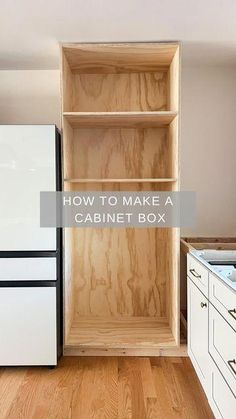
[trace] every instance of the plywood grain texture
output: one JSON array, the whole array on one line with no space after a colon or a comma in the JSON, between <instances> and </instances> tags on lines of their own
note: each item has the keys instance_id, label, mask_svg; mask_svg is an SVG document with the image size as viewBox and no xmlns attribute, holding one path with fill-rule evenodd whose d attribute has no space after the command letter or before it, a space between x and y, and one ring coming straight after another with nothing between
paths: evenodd
<instances>
[{"instance_id":1,"label":"plywood grain texture","mask_svg":"<svg viewBox=\"0 0 236 419\"><path fill-rule=\"evenodd\" d=\"M177 178L67 178L63 180L67 183L84 184L93 183L93 184L97 183L101 184L102 183L110 183L108 184L115 183L131 183L135 184L140 183L154 183L158 184L171 183L177 182Z\"/></svg>"},{"instance_id":2,"label":"plywood grain texture","mask_svg":"<svg viewBox=\"0 0 236 419\"><path fill-rule=\"evenodd\" d=\"M102 178L106 179L113 178L172 178L172 170L171 139L169 139L167 129L163 128L148 128L144 129L122 128L83 128L74 130L73 155L73 178Z\"/></svg>"},{"instance_id":3,"label":"plywood grain texture","mask_svg":"<svg viewBox=\"0 0 236 419\"><path fill-rule=\"evenodd\" d=\"M167 79L168 92L167 99L167 108L172 110L174 111L178 111L179 107L179 100L180 102L179 93L180 76L179 65L180 65L179 60L180 62L179 56L180 58L179 49L181 47L178 47L177 51L176 51L168 70Z\"/></svg>"},{"instance_id":4,"label":"plywood grain texture","mask_svg":"<svg viewBox=\"0 0 236 419\"><path fill-rule=\"evenodd\" d=\"M98 127L104 127L108 128L111 127L128 128L126 127L135 128L143 128L168 126L173 120L177 116L177 112L165 111L153 111L151 112L64 112L63 114L64 118L68 121L73 128L89 127L93 128Z\"/></svg>"},{"instance_id":5,"label":"plywood grain texture","mask_svg":"<svg viewBox=\"0 0 236 419\"><path fill-rule=\"evenodd\" d=\"M169 229L122 229L108 228L98 229L92 228L84 229L74 229L74 273L76 277L74 300L76 309L75 315L87 316L120 315L143 316L166 316L166 283L171 280L171 270L172 266L171 255L171 244L169 244Z\"/></svg>"},{"instance_id":6,"label":"plywood grain texture","mask_svg":"<svg viewBox=\"0 0 236 419\"><path fill-rule=\"evenodd\" d=\"M84 317L78 316L78 320L75 319L72 324L70 332L70 336L67 342L67 348L72 347L77 347L80 349L94 348L99 349L111 349L123 347L123 349L148 348L159 348L163 346L163 342L166 342L166 346L171 347L175 347L175 341L173 338L170 327L166 319L154 317L142 317L124 316L113 318L109 316L105 317Z\"/></svg>"},{"instance_id":7,"label":"plywood grain texture","mask_svg":"<svg viewBox=\"0 0 236 419\"><path fill-rule=\"evenodd\" d=\"M73 166L74 146L74 132L72 128L66 119L64 119L63 122L63 164L64 178L69 178L73 177Z\"/></svg>"},{"instance_id":8,"label":"plywood grain texture","mask_svg":"<svg viewBox=\"0 0 236 419\"><path fill-rule=\"evenodd\" d=\"M156 72L154 73L132 73L110 74L78 74L74 75L73 92L73 102L71 110L75 112L78 111L108 112L117 111L156 111L167 110L167 72Z\"/></svg>"},{"instance_id":9,"label":"plywood grain texture","mask_svg":"<svg viewBox=\"0 0 236 419\"><path fill-rule=\"evenodd\" d=\"M73 228L68 228L63 230L64 250L64 261L65 259L64 268L64 294L63 292L64 300L64 320L63 329L64 341L66 341L69 337L70 332L72 323L74 318L74 271L73 248L73 242L74 238L73 233ZM70 184L65 184L64 190L69 192L73 189Z\"/></svg>"},{"instance_id":10,"label":"plywood grain texture","mask_svg":"<svg viewBox=\"0 0 236 419\"><path fill-rule=\"evenodd\" d=\"M72 71L76 72L89 74L94 73L102 73L102 74L131 72L154 71L158 68L163 68L168 69L179 47L179 43L153 43L125 43L95 44L84 43L64 44L62 45L65 56Z\"/></svg>"},{"instance_id":11,"label":"plywood grain texture","mask_svg":"<svg viewBox=\"0 0 236 419\"><path fill-rule=\"evenodd\" d=\"M181 250L185 255L191 250L198 249L200 250L205 249L226 250L236 250L236 237L184 237L182 238L181 239Z\"/></svg>"}]
</instances>

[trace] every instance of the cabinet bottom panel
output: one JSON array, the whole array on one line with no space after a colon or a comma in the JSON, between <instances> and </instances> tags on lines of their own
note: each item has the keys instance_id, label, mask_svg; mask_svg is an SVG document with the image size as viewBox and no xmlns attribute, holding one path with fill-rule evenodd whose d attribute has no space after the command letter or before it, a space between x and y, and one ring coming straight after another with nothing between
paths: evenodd
<instances>
[{"instance_id":1,"label":"cabinet bottom panel","mask_svg":"<svg viewBox=\"0 0 236 419\"><path fill-rule=\"evenodd\" d=\"M109 350L118 350L121 354L130 350L134 352L137 350L143 350L145 355L151 354L158 354L158 349L165 348L176 348L176 343L167 320L159 318L137 317L107 318L109 317L83 317L73 321L70 331L65 343L66 350L70 352L76 349L81 353L87 353L91 354L91 350L95 350L103 353Z\"/></svg>"}]
</instances>

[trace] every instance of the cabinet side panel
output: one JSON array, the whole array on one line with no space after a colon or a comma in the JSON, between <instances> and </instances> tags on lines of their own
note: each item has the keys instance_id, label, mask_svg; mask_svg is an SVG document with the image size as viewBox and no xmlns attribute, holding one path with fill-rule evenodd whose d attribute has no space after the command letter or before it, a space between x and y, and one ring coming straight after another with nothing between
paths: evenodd
<instances>
[{"instance_id":1,"label":"cabinet side panel","mask_svg":"<svg viewBox=\"0 0 236 419\"><path fill-rule=\"evenodd\" d=\"M74 159L74 130L66 120L67 119L63 118L63 144L64 164L64 179L71 178L73 178L74 174L73 157Z\"/></svg>"},{"instance_id":2,"label":"cabinet side panel","mask_svg":"<svg viewBox=\"0 0 236 419\"><path fill-rule=\"evenodd\" d=\"M169 285L169 301L168 305L169 309L169 319L173 335L178 345L180 342L180 270L180 228L176 228L172 230L172 245L171 249L172 267L172 279ZM167 103L168 109L178 112L179 108L179 94L180 86L179 88L180 78L179 73L180 47L178 47L170 66L168 73L168 98ZM180 191L179 178L179 116L177 116L169 127L169 137L170 149L169 147L170 154L169 159L171 159L171 169L173 176L178 180L173 185L173 191Z\"/></svg>"},{"instance_id":3,"label":"cabinet side panel","mask_svg":"<svg viewBox=\"0 0 236 419\"><path fill-rule=\"evenodd\" d=\"M179 228L173 228L172 231L172 244L171 248L172 270L171 280L170 287L170 300L169 304L170 318L170 324L174 338L178 346L180 342L180 278L180 247L180 232Z\"/></svg>"},{"instance_id":4,"label":"cabinet side panel","mask_svg":"<svg viewBox=\"0 0 236 419\"><path fill-rule=\"evenodd\" d=\"M74 262L73 255L74 243L73 228L65 228L64 231L64 282L65 280L64 287L64 340L66 345L69 336L74 316ZM71 186L66 185L65 190L69 191Z\"/></svg>"},{"instance_id":5,"label":"cabinet side panel","mask_svg":"<svg viewBox=\"0 0 236 419\"><path fill-rule=\"evenodd\" d=\"M72 128L63 116L63 109L70 109L72 97L72 75L65 58L62 54L63 67L62 72L62 120L63 142L63 158L64 178L73 178L73 142L74 132ZM74 302L73 297L74 291L73 272L74 268L73 253L73 229L68 228L64 230L64 317L64 344L66 344L69 336L74 315ZM64 191L71 191L71 185L67 181L64 185Z\"/></svg>"},{"instance_id":6,"label":"cabinet side panel","mask_svg":"<svg viewBox=\"0 0 236 419\"><path fill-rule=\"evenodd\" d=\"M167 80L168 80L167 84L168 88L167 103L168 108L172 111L178 111L179 107L179 61L180 56L179 47L178 48L173 59L169 68Z\"/></svg>"},{"instance_id":7,"label":"cabinet side panel","mask_svg":"<svg viewBox=\"0 0 236 419\"><path fill-rule=\"evenodd\" d=\"M63 49L62 47L61 54L61 78L62 108L62 112L68 111L67 112L74 110L73 109L73 103L74 81L74 76L70 68L67 60L64 53Z\"/></svg>"},{"instance_id":8,"label":"cabinet side panel","mask_svg":"<svg viewBox=\"0 0 236 419\"><path fill-rule=\"evenodd\" d=\"M179 120L178 115L172 122L169 126L168 135L168 142L169 146L168 151L169 155L166 161L170 162L171 167L170 170L172 174L172 175L177 181L174 185L173 190L177 191L180 189L179 180L179 174L180 176L179 169L179 143L178 139L179 135Z\"/></svg>"}]
</instances>

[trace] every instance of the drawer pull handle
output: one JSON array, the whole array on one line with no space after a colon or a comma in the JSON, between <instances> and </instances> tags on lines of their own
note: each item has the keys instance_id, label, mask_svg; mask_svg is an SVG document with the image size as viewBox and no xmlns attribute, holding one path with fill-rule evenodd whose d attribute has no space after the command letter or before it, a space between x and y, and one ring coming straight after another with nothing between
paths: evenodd
<instances>
[{"instance_id":1,"label":"drawer pull handle","mask_svg":"<svg viewBox=\"0 0 236 419\"><path fill-rule=\"evenodd\" d=\"M201 278L201 275L198 274L195 270L196 269L190 269L190 271L194 277L199 278Z\"/></svg>"},{"instance_id":2,"label":"drawer pull handle","mask_svg":"<svg viewBox=\"0 0 236 419\"><path fill-rule=\"evenodd\" d=\"M236 320L236 309L231 309L227 311L229 312L228 313Z\"/></svg>"},{"instance_id":3,"label":"drawer pull handle","mask_svg":"<svg viewBox=\"0 0 236 419\"><path fill-rule=\"evenodd\" d=\"M236 361L234 358L233 360L229 360L228 363L231 369L234 373L235 375L236 373Z\"/></svg>"},{"instance_id":4,"label":"drawer pull handle","mask_svg":"<svg viewBox=\"0 0 236 419\"><path fill-rule=\"evenodd\" d=\"M200 306L201 304L201 308L206 308L207 307L207 303L205 303L201 302Z\"/></svg>"}]
</instances>

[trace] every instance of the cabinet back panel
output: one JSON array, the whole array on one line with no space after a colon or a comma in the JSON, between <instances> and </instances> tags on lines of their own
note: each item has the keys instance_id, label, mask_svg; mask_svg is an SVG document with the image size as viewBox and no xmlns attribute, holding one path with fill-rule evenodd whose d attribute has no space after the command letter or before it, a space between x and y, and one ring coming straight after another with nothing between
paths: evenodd
<instances>
[{"instance_id":1,"label":"cabinet back panel","mask_svg":"<svg viewBox=\"0 0 236 419\"><path fill-rule=\"evenodd\" d=\"M169 310L168 306L172 287L176 279L174 268L176 261L173 252L173 242L174 238L173 229L165 228L136 229L114 228L75 228L73 232L73 241L74 245L73 252L74 267L73 278L74 285L73 298L74 313L75 319L84 316L109 316L113 317L126 316L169 317ZM103 191L107 190L138 191L147 190L167 191L171 186L164 184L144 184L140 183L134 184L82 184L73 186L73 190L92 190Z\"/></svg>"},{"instance_id":2,"label":"cabinet back panel","mask_svg":"<svg viewBox=\"0 0 236 419\"><path fill-rule=\"evenodd\" d=\"M83 316L134 316L167 317L166 301L167 283L172 277L171 234L170 229L118 229L106 228L102 229L90 228L74 229L74 300L75 318Z\"/></svg>"},{"instance_id":3,"label":"cabinet back panel","mask_svg":"<svg viewBox=\"0 0 236 419\"><path fill-rule=\"evenodd\" d=\"M65 111L86 112L139 111L156 111L167 110L167 71L156 72L108 74L73 74L73 98L72 109L65 109Z\"/></svg>"},{"instance_id":4,"label":"cabinet back panel","mask_svg":"<svg viewBox=\"0 0 236 419\"><path fill-rule=\"evenodd\" d=\"M163 128L136 129L126 128L102 128L86 129L87 128L74 130L73 150L73 178L165 178L172 177L171 151L171 141L168 137L167 129Z\"/></svg>"}]
</instances>

